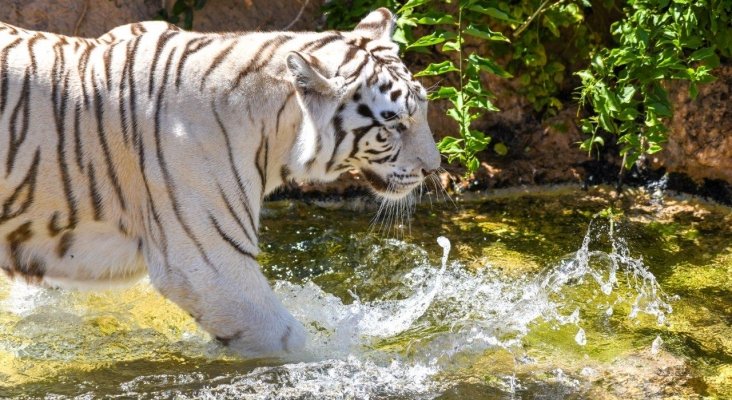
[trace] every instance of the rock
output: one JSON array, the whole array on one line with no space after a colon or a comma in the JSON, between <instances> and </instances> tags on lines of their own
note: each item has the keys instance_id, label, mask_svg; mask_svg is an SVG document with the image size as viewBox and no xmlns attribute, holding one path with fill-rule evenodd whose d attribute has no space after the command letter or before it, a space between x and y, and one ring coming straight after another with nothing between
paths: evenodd
<instances>
[{"instance_id":1,"label":"rock","mask_svg":"<svg viewBox=\"0 0 732 400\"><path fill-rule=\"evenodd\" d=\"M70 35L96 37L117 26L132 22L154 19L164 5L170 10L174 0L112 0L102 1L80 0L4 0L0 12L0 20L20 27ZM218 0L207 2L203 9L194 14L194 30L205 31L280 30L314 30L319 22L322 0Z\"/></svg>"},{"instance_id":2,"label":"rock","mask_svg":"<svg viewBox=\"0 0 732 400\"><path fill-rule=\"evenodd\" d=\"M711 179L721 179L732 185L732 106L732 65L724 65L711 72L718 78L715 82L699 86L699 96L692 101L689 97L687 84L675 84L670 91L670 96L674 104L674 116L670 123L669 137L664 150L653 160L656 167L665 167L668 171L683 173L696 180Z\"/></svg>"}]
</instances>

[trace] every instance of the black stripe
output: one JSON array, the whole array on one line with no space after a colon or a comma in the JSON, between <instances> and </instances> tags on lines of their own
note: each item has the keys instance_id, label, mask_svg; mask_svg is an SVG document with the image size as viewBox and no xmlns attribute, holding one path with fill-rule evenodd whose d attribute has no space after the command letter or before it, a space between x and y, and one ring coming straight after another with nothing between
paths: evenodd
<instances>
[{"instance_id":1,"label":"black stripe","mask_svg":"<svg viewBox=\"0 0 732 400\"><path fill-rule=\"evenodd\" d=\"M396 101L402 93L400 89L396 89L398 90L395 90L390 93L390 97L392 102L396 102Z\"/></svg>"},{"instance_id":2,"label":"black stripe","mask_svg":"<svg viewBox=\"0 0 732 400\"><path fill-rule=\"evenodd\" d=\"M281 107L279 109L277 113L276 120L275 136L276 134L277 136L279 132L280 120L281 116L286 106L295 93L296 92L292 91L287 96Z\"/></svg>"},{"instance_id":3,"label":"black stripe","mask_svg":"<svg viewBox=\"0 0 732 400\"><path fill-rule=\"evenodd\" d=\"M65 228L57 227L53 227L60 230L65 229L73 229L78 222L77 211L78 213L77 201L73 192L71 180L68 165L66 161L66 123L67 103L69 96L68 90L69 80L69 73L64 74L65 68L65 60L62 45L59 43L54 46L55 58L52 70L52 93L51 95L55 126L58 139L56 148L57 152L57 160L64 193L69 211L68 216L68 222ZM52 234L56 234L60 231L53 231Z\"/></svg>"},{"instance_id":4,"label":"black stripe","mask_svg":"<svg viewBox=\"0 0 732 400\"><path fill-rule=\"evenodd\" d=\"M74 108L74 141L75 157L77 165L80 171L84 171L83 158L83 151L81 139L81 107L82 107L81 103L76 102Z\"/></svg>"},{"instance_id":5,"label":"black stripe","mask_svg":"<svg viewBox=\"0 0 732 400\"><path fill-rule=\"evenodd\" d=\"M393 155L389 161L390 162L395 162L400 154L401 149L400 147L394 155Z\"/></svg>"},{"instance_id":6,"label":"black stripe","mask_svg":"<svg viewBox=\"0 0 732 400\"><path fill-rule=\"evenodd\" d=\"M36 180L40 158L40 148L37 148L35 152L33 160L27 173L23 180L16 188L10 196L3 202L2 209L2 214L0 214L0 225L7 221L20 215L26 211L30 207L34 200ZM24 192L26 193L25 198L15 211L13 209L19 199Z\"/></svg>"},{"instance_id":7,"label":"black stripe","mask_svg":"<svg viewBox=\"0 0 732 400\"><path fill-rule=\"evenodd\" d=\"M34 76L37 72L37 64L35 52L34 47L38 40L42 39L44 34L38 32L28 40L28 50L31 63L31 71Z\"/></svg>"},{"instance_id":8,"label":"black stripe","mask_svg":"<svg viewBox=\"0 0 732 400\"><path fill-rule=\"evenodd\" d=\"M232 204L231 204L222 187L217 183L220 195L226 207L230 214L244 233L249 241L252 243L256 243L256 239L251 236L248 230L243 222L239 217L239 216L235 211ZM254 227L251 228L254 229Z\"/></svg>"},{"instance_id":9,"label":"black stripe","mask_svg":"<svg viewBox=\"0 0 732 400\"><path fill-rule=\"evenodd\" d=\"M255 256L250 252L244 249L240 244L227 234L223 230L216 219L209 212L209 218L211 222L222 239L230 245L234 249L241 254L252 259L252 260L256 260Z\"/></svg>"},{"instance_id":10,"label":"black stripe","mask_svg":"<svg viewBox=\"0 0 732 400\"><path fill-rule=\"evenodd\" d=\"M119 104L118 106L120 118L120 122L124 143L128 144L130 139L129 126L127 115L127 104L128 100L124 93L127 86L128 72L130 65L125 59L121 73L119 84L118 100ZM132 42L127 42L125 52L128 56Z\"/></svg>"},{"instance_id":11,"label":"black stripe","mask_svg":"<svg viewBox=\"0 0 732 400\"><path fill-rule=\"evenodd\" d=\"M219 65L221 65L225 58L231 53L234 48L238 43L238 41L234 41L217 55L213 60L211 64L202 77L201 82L200 88L203 89L205 85L207 79Z\"/></svg>"},{"instance_id":12,"label":"black stripe","mask_svg":"<svg viewBox=\"0 0 732 400\"><path fill-rule=\"evenodd\" d=\"M265 144L264 136L262 134L260 141L260 143L256 152L255 159L255 164L260 180L262 188L262 194L266 188L266 184L265 173L266 165L260 165L260 161Z\"/></svg>"},{"instance_id":13,"label":"black stripe","mask_svg":"<svg viewBox=\"0 0 732 400\"><path fill-rule=\"evenodd\" d=\"M66 255L73 244L74 240L74 236L72 232L68 231L60 236L56 251L58 258L62 258Z\"/></svg>"},{"instance_id":14,"label":"black stripe","mask_svg":"<svg viewBox=\"0 0 732 400\"><path fill-rule=\"evenodd\" d=\"M355 81L360 75L363 69L367 64L370 58L368 55L364 55L364 59L363 60L358 66L354 72L346 79L346 84L349 84Z\"/></svg>"},{"instance_id":15,"label":"black stripe","mask_svg":"<svg viewBox=\"0 0 732 400\"><path fill-rule=\"evenodd\" d=\"M336 33L313 41L306 44L296 51L304 53L307 52L312 53L333 42L342 39L343 35Z\"/></svg>"},{"instance_id":16,"label":"black stripe","mask_svg":"<svg viewBox=\"0 0 732 400\"><path fill-rule=\"evenodd\" d=\"M211 38L195 38L187 44L185 49L178 62L176 70L176 75L175 84L176 88L179 88L181 83L182 73L185 64L188 59L188 57L198 52L206 47L211 44L214 40Z\"/></svg>"},{"instance_id":17,"label":"black stripe","mask_svg":"<svg viewBox=\"0 0 732 400\"><path fill-rule=\"evenodd\" d=\"M17 38L7 46L0 53L0 57L2 57L2 60L0 64L0 114L4 113L7 104L7 100L9 87L8 81L9 77L8 70L8 57L10 50L17 46L23 39Z\"/></svg>"},{"instance_id":18,"label":"black stripe","mask_svg":"<svg viewBox=\"0 0 732 400\"><path fill-rule=\"evenodd\" d=\"M244 187L243 182L238 170L235 165L234 157L230 139L228 132L225 127L216 108L214 103L212 102L211 106L217 123L221 131L225 141L227 149L227 154L231 171L234 176L235 176L237 185L239 190L239 196L248 216L249 221L255 232L258 230L258 224L255 223L252 210L250 206L250 200Z\"/></svg>"},{"instance_id":19,"label":"black stripe","mask_svg":"<svg viewBox=\"0 0 732 400\"><path fill-rule=\"evenodd\" d=\"M93 78L95 75L92 70L92 87L94 96L95 110L95 115L97 122L97 133L103 153L106 165L106 171L116 194L121 208L126 211L126 204L120 183L112 160L112 156L106 136L104 120L104 109L103 98L96 81L97 80Z\"/></svg>"},{"instance_id":20,"label":"black stripe","mask_svg":"<svg viewBox=\"0 0 732 400\"><path fill-rule=\"evenodd\" d=\"M138 129L137 114L137 104L136 95L137 91L136 87L135 64L137 52L140 42L140 37L138 36L133 41L132 47L128 49L127 58L129 61L129 67L127 71L128 75L129 99L132 136L133 143L140 149L142 140L141 135Z\"/></svg>"},{"instance_id":21,"label":"black stripe","mask_svg":"<svg viewBox=\"0 0 732 400\"><path fill-rule=\"evenodd\" d=\"M253 72L257 72L267 65L271 60L279 48L286 43L295 37L291 35L280 35L271 40L268 41L257 50L254 57L245 68L240 71L230 90L234 90L246 76Z\"/></svg>"},{"instance_id":22,"label":"black stripe","mask_svg":"<svg viewBox=\"0 0 732 400\"><path fill-rule=\"evenodd\" d=\"M19 148L25 140L29 129L30 121L30 75L29 68L26 69L19 99L10 116L9 129L10 134L6 164L6 177L8 177L14 168L15 160ZM21 120L20 122L21 126L19 131L17 127L19 117Z\"/></svg>"},{"instance_id":23,"label":"black stripe","mask_svg":"<svg viewBox=\"0 0 732 400\"><path fill-rule=\"evenodd\" d=\"M155 78L155 73L157 68L157 64L161 54L165 47L166 43L178 32L166 31L159 37L152 60L152 64L150 68L149 78L148 93L149 97L152 97L154 88ZM164 76L164 81L166 80Z\"/></svg>"},{"instance_id":24,"label":"black stripe","mask_svg":"<svg viewBox=\"0 0 732 400\"><path fill-rule=\"evenodd\" d=\"M184 219L178 202L176 196L176 187L166 162L162 146L161 131L161 115L167 83L168 73L170 69L175 52L175 48L169 52L165 66L162 83L158 92L155 108L154 121L154 138L156 149L157 161L162 173L174 213L179 223L188 237L194 243L205 262L214 269L216 269L203 248L202 244L193 233L189 225Z\"/></svg>"},{"instance_id":25,"label":"black stripe","mask_svg":"<svg viewBox=\"0 0 732 400\"><path fill-rule=\"evenodd\" d=\"M335 157L338 149L340 145L344 139L346 137L347 133L343 127L343 119L340 114L343 110L343 106L341 106L338 111L338 114L333 118L332 123L334 128L336 139L333 150L331 156L329 160L326 164L326 170L330 171L335 161Z\"/></svg>"},{"instance_id":26,"label":"black stripe","mask_svg":"<svg viewBox=\"0 0 732 400\"><path fill-rule=\"evenodd\" d=\"M91 52L93 48L89 43L85 43L86 47L83 51L78 63L77 68L80 80L83 99L84 108L88 110L89 104L89 99L86 88L86 71Z\"/></svg>"},{"instance_id":27,"label":"black stripe","mask_svg":"<svg viewBox=\"0 0 732 400\"><path fill-rule=\"evenodd\" d=\"M374 115L370 108L365 104L359 104L357 108L357 112L362 116L366 117L367 118L374 119Z\"/></svg>"},{"instance_id":28,"label":"black stripe","mask_svg":"<svg viewBox=\"0 0 732 400\"><path fill-rule=\"evenodd\" d=\"M342 61L337 69L336 75L340 75L340 72L342 68L352 60L353 60L359 51L358 47L353 46L349 46L348 50L345 55Z\"/></svg>"},{"instance_id":29,"label":"black stripe","mask_svg":"<svg viewBox=\"0 0 732 400\"><path fill-rule=\"evenodd\" d=\"M102 59L104 68L103 67L104 75L104 81L107 91L111 90L111 83L112 79L111 74L111 70L113 50L113 46L109 45L105 51L104 51Z\"/></svg>"},{"instance_id":30,"label":"black stripe","mask_svg":"<svg viewBox=\"0 0 732 400\"><path fill-rule=\"evenodd\" d=\"M93 217L95 221L100 221L103 217L103 201L100 193L98 189L94 167L91 161L88 165L87 172L89 183L90 198L92 203L93 213Z\"/></svg>"}]
</instances>

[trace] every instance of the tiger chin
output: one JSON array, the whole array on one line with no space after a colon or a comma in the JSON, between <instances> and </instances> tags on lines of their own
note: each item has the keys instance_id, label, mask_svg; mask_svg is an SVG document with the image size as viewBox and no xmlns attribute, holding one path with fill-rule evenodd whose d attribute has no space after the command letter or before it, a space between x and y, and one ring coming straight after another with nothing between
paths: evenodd
<instances>
[{"instance_id":1,"label":"tiger chin","mask_svg":"<svg viewBox=\"0 0 732 400\"><path fill-rule=\"evenodd\" d=\"M78 288L101 287L132 282L148 273L155 288L190 314L212 336L245 356L270 356L300 350L306 342L306 330L278 301L257 263L259 216L264 197L287 181L332 181L345 171L359 170L378 195L394 199L406 196L441 164L427 121L427 94L398 57L398 46L390 40L394 16L384 8L371 13L351 32L196 33L184 31L162 22L145 22L118 27L98 39L68 37L0 24L0 266L8 276L51 287Z\"/></svg>"}]
</instances>

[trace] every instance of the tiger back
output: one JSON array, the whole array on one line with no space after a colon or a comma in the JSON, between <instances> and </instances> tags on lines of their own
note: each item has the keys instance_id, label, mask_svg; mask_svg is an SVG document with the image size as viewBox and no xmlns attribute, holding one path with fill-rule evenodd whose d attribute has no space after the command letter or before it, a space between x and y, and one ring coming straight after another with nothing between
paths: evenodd
<instances>
[{"instance_id":1,"label":"tiger back","mask_svg":"<svg viewBox=\"0 0 732 400\"><path fill-rule=\"evenodd\" d=\"M0 267L10 276L49 286L86 288L134 281L148 272L155 288L184 309L217 339L246 355L274 354L303 347L305 329L286 311L271 290L257 263L259 215L264 197L288 180L331 181L347 170L359 170L377 194L393 200L407 195L439 166L439 157L426 120L426 93L398 58L398 48L390 39L394 16L381 8L367 16L353 32L251 32L218 34L187 32L159 22L127 25L96 39L75 38L0 25Z\"/></svg>"}]
</instances>

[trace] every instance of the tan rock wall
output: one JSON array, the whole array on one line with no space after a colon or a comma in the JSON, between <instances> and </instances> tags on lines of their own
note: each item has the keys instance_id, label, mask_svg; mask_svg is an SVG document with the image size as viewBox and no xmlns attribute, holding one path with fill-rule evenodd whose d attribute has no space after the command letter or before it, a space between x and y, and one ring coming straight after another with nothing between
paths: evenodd
<instances>
[{"instance_id":1,"label":"tan rock wall","mask_svg":"<svg viewBox=\"0 0 732 400\"><path fill-rule=\"evenodd\" d=\"M713 83L700 86L698 97L694 100L689 99L687 85L678 85L670 91L674 104L674 116L670 124L669 138L664 150L654 160L656 165L666 167L669 171L684 173L697 180L708 179L720 179L732 184L732 65L726 65L712 72L718 79Z\"/></svg>"},{"instance_id":2,"label":"tan rock wall","mask_svg":"<svg viewBox=\"0 0 732 400\"><path fill-rule=\"evenodd\" d=\"M154 19L166 1L162 0L0 0L0 21L26 28L70 35L96 37L117 26L132 22ZM203 9L194 14L194 29L202 31L275 30L287 29L294 30L312 30L318 25L322 0L209 0ZM167 0L168 10L174 0Z\"/></svg>"}]
</instances>

